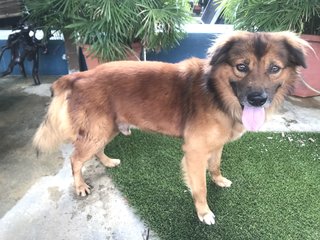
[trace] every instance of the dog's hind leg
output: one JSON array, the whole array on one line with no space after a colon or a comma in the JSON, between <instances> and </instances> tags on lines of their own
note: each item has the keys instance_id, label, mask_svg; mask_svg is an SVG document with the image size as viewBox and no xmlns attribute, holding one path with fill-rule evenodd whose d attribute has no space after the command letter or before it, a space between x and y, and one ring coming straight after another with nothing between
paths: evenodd
<instances>
[{"instance_id":1,"label":"dog's hind leg","mask_svg":"<svg viewBox=\"0 0 320 240\"><path fill-rule=\"evenodd\" d=\"M110 167L113 167L120 164L120 160L114 160L109 158L104 154L103 150L104 146L112 140L118 133L114 127L105 127L108 126L113 126L106 121L101 121L95 120L96 123L86 134L82 133L81 135L87 137L79 137L74 143L74 152L71 158L72 168L77 195L85 196L90 193L90 186L86 184L83 179L81 170L85 162L91 159L95 155L99 158L101 162ZM101 126L106 126L102 129Z\"/></svg>"},{"instance_id":2,"label":"dog's hind leg","mask_svg":"<svg viewBox=\"0 0 320 240\"><path fill-rule=\"evenodd\" d=\"M113 159L109 157L106 155L105 154L103 149L101 150L97 153L96 152L96 156L103 164L103 165L110 168L118 166L120 163L121 162L120 159Z\"/></svg>"},{"instance_id":3,"label":"dog's hind leg","mask_svg":"<svg viewBox=\"0 0 320 240\"><path fill-rule=\"evenodd\" d=\"M90 143L82 141L76 141L74 144L74 151L71 157L72 171L77 195L84 196L91 193L90 192L90 186L85 183L82 176L82 168L84 163L92 158L97 150L94 147L95 144Z\"/></svg>"},{"instance_id":4,"label":"dog's hind leg","mask_svg":"<svg viewBox=\"0 0 320 240\"><path fill-rule=\"evenodd\" d=\"M94 155L100 160L103 165L110 168L118 166L120 163L121 162L120 159L113 159L107 156L104 152L104 148L102 148ZM111 142L114 137L119 133L117 132L115 132L111 134L110 135L106 140L104 146Z\"/></svg>"},{"instance_id":5,"label":"dog's hind leg","mask_svg":"<svg viewBox=\"0 0 320 240\"><path fill-rule=\"evenodd\" d=\"M226 178L222 176L220 168L222 151L223 150L223 146L219 147L217 147L213 150L212 155L209 160L208 163L208 169L211 175L211 177L212 181L216 183L216 185L220 186L221 187L230 187L232 183L231 181Z\"/></svg>"},{"instance_id":6,"label":"dog's hind leg","mask_svg":"<svg viewBox=\"0 0 320 240\"><path fill-rule=\"evenodd\" d=\"M76 193L81 196L85 196L90 193L90 186L86 184L83 179L81 170L85 162L89 160L100 151L104 147L106 143L108 138L105 134L101 135L97 134L96 133L95 138L78 138L74 143L74 151L71 157L72 170L73 174L75 187L76 189Z\"/></svg>"}]
</instances>

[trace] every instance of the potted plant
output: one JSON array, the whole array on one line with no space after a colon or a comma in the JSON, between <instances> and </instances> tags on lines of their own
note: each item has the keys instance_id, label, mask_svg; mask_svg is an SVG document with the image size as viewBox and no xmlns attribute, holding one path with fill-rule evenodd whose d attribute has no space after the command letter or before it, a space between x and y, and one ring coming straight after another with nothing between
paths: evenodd
<instances>
[{"instance_id":1,"label":"potted plant","mask_svg":"<svg viewBox=\"0 0 320 240\"><path fill-rule=\"evenodd\" d=\"M65 45L66 58L68 62L69 73L75 71L79 71L79 63L78 48L74 42L72 38L72 31L65 27L69 24L73 22L73 11L77 9L81 0L72 0L74 1L67 0L63 1L59 0L43 0L39 1L35 0L25 0L24 2L26 11L29 15L29 18L38 28L42 28L45 34L50 33L52 30L59 31L63 34Z\"/></svg>"},{"instance_id":2,"label":"potted plant","mask_svg":"<svg viewBox=\"0 0 320 240\"><path fill-rule=\"evenodd\" d=\"M320 87L320 58L315 54L320 53L320 2L313 0L290 0L274 0L270 1L258 0L253 1L247 0L220 0L220 7L224 8L223 16L227 22L233 24L235 29L239 29L253 31L287 31L287 30L302 34L301 37L309 42L314 51L309 50L307 60L308 69L301 69L301 74L303 81L297 83L294 91L291 95L302 96L300 97L319 95Z\"/></svg>"},{"instance_id":3,"label":"potted plant","mask_svg":"<svg viewBox=\"0 0 320 240\"><path fill-rule=\"evenodd\" d=\"M125 0L121 1L113 0L44 0L40 1L36 0L26 0L27 7L30 9L31 17L35 20L52 29L60 30L69 37L79 46L84 46L84 51L88 50L89 54L85 53L85 55L91 55L98 58L101 61L109 61L126 59L129 53L133 53L133 45L142 46L148 50L158 50L171 47L178 43L184 36L183 25L189 21L190 17L190 10L185 0Z\"/></svg>"}]
</instances>

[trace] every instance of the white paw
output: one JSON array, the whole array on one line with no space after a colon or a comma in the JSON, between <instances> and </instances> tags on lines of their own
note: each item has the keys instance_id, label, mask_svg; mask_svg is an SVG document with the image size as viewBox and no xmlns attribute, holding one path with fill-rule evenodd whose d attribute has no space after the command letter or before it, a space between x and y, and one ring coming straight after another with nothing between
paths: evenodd
<instances>
[{"instance_id":1,"label":"white paw","mask_svg":"<svg viewBox=\"0 0 320 240\"><path fill-rule=\"evenodd\" d=\"M120 165L121 162L120 159L107 159L107 161L104 161L103 164L107 167L112 168L117 166Z\"/></svg>"},{"instance_id":2,"label":"white paw","mask_svg":"<svg viewBox=\"0 0 320 240\"><path fill-rule=\"evenodd\" d=\"M228 179L221 176L222 177L215 178L214 181L216 184L217 185L221 187L230 187L232 183L232 181L228 180Z\"/></svg>"},{"instance_id":3,"label":"white paw","mask_svg":"<svg viewBox=\"0 0 320 240\"><path fill-rule=\"evenodd\" d=\"M215 216L210 210L210 212L206 214L203 216L198 216L200 221L208 225L212 225L215 224Z\"/></svg>"},{"instance_id":4,"label":"white paw","mask_svg":"<svg viewBox=\"0 0 320 240\"><path fill-rule=\"evenodd\" d=\"M111 163L112 167L116 167L116 166L120 165L121 161L120 159L111 159Z\"/></svg>"}]
</instances>

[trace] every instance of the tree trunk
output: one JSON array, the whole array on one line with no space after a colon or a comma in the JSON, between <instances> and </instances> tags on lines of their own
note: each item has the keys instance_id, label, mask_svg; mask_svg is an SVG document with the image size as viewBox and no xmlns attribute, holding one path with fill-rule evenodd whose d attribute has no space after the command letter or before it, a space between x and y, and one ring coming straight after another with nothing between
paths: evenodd
<instances>
[{"instance_id":1,"label":"tree trunk","mask_svg":"<svg viewBox=\"0 0 320 240\"><path fill-rule=\"evenodd\" d=\"M74 43L73 39L72 39L70 34L66 32L64 32L63 35L64 35L65 47L66 58L68 63L68 70L69 74L74 72L78 72L80 71L79 60L79 50L78 46Z\"/></svg>"}]
</instances>

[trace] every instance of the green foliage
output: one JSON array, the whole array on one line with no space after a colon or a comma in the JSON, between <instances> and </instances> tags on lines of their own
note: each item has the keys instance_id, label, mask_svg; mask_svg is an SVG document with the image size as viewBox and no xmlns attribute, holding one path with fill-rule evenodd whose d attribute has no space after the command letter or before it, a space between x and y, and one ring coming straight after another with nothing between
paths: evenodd
<instances>
[{"instance_id":1,"label":"green foliage","mask_svg":"<svg viewBox=\"0 0 320 240\"><path fill-rule=\"evenodd\" d=\"M261 0L220 0L220 7L224 8L224 17L229 23L234 24L235 29L254 31L278 31L289 30L295 32L307 34L315 34L320 35L320 0L267 0L269 1Z\"/></svg>"},{"instance_id":2,"label":"green foliage","mask_svg":"<svg viewBox=\"0 0 320 240\"><path fill-rule=\"evenodd\" d=\"M180 0L94 0L44 0L40 1L36 0L25 0L28 8L31 14L31 18L36 22L43 23L44 27L57 30L64 32L70 32L74 40L79 44L87 44L91 45L90 51L102 60L115 60L124 59L128 51L130 51L130 44L135 41L141 41L145 48L149 50L158 50L172 47L180 41L184 36L183 25L190 20L190 13L186 1Z\"/></svg>"},{"instance_id":3,"label":"green foliage","mask_svg":"<svg viewBox=\"0 0 320 240\"><path fill-rule=\"evenodd\" d=\"M25 4L28 12L31 13L30 18L36 25L46 30L61 30L62 32L66 31L65 27L66 23L69 23L73 21L72 17L73 15L73 10L77 8L81 0L68 1L64 0L43 0L39 1L35 0L25 0Z\"/></svg>"},{"instance_id":4,"label":"green foliage","mask_svg":"<svg viewBox=\"0 0 320 240\"><path fill-rule=\"evenodd\" d=\"M319 183L320 169L320 133L312 133L247 133L239 140L226 145L222 157L222 169L224 176L233 181L231 188L221 188L212 183L209 177L207 178L208 202L216 216L216 224L212 226L206 226L197 219L191 196L183 181L180 165L183 154L181 150L182 140L155 134L145 133L138 131L133 131L130 137L118 136L105 148L108 156L122 159L121 165L116 168L106 170L112 177L130 204L148 225L159 235L160 239L176 240L185 239L195 240L202 239L223 240L227 239L238 240L256 239L269 240L295 240L306 239L313 240L320 239L320 187Z\"/></svg>"}]
</instances>

